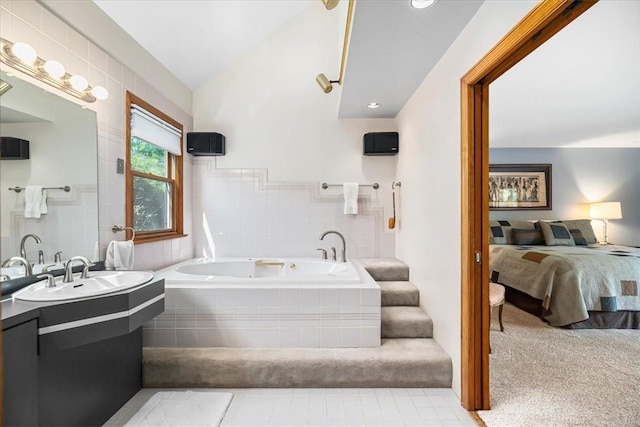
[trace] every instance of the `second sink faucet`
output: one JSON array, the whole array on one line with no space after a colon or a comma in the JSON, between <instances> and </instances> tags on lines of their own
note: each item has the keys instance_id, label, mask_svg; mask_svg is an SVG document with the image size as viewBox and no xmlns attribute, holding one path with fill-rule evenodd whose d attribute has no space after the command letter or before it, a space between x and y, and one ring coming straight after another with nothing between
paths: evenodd
<instances>
[{"instance_id":1,"label":"second sink faucet","mask_svg":"<svg viewBox=\"0 0 640 427\"><path fill-rule=\"evenodd\" d=\"M20 256L25 259L27 259L25 244L26 240L30 237L34 239L38 244L42 243L42 241L40 237L35 234L27 234L21 239L20 246Z\"/></svg>"},{"instance_id":2,"label":"second sink faucet","mask_svg":"<svg viewBox=\"0 0 640 427\"><path fill-rule=\"evenodd\" d=\"M334 230L330 230L325 232L321 235L320 240L323 240L326 235L331 234L335 234L339 236L342 242L341 257L341 262L346 262L346 244L344 236L339 232Z\"/></svg>"}]
</instances>

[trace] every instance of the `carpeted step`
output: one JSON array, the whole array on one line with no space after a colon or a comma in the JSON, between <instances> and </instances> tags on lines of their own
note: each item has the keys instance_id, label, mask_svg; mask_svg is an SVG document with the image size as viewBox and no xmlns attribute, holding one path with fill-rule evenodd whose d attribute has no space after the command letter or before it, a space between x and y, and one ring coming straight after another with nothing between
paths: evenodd
<instances>
[{"instance_id":1,"label":"carpeted step","mask_svg":"<svg viewBox=\"0 0 640 427\"><path fill-rule=\"evenodd\" d=\"M394 258L364 258L358 260L372 277L375 281L409 281L409 267L404 263Z\"/></svg>"},{"instance_id":2,"label":"carpeted step","mask_svg":"<svg viewBox=\"0 0 640 427\"><path fill-rule=\"evenodd\" d=\"M200 388L292 388L346 387L351 388L405 388L418 387L451 388L452 374L451 360L444 350L432 339L383 339L379 348L294 348L286 349L262 348L143 348L143 387Z\"/></svg>"},{"instance_id":3,"label":"carpeted step","mask_svg":"<svg viewBox=\"0 0 640 427\"><path fill-rule=\"evenodd\" d=\"M415 285L407 281L382 281L377 283L381 289L381 302L382 306L419 306L419 291Z\"/></svg>"},{"instance_id":4,"label":"carpeted step","mask_svg":"<svg viewBox=\"0 0 640 427\"><path fill-rule=\"evenodd\" d=\"M382 338L429 338L433 336L433 323L431 318L419 307L399 306L395 307L381 307L381 334Z\"/></svg>"}]
</instances>

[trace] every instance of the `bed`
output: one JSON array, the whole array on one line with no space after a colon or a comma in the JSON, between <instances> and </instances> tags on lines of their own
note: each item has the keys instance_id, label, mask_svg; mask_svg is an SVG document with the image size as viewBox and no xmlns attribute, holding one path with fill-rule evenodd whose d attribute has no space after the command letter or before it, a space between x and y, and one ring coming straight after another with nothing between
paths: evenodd
<instances>
[{"instance_id":1,"label":"bed","mask_svg":"<svg viewBox=\"0 0 640 427\"><path fill-rule=\"evenodd\" d=\"M640 329L640 298L638 290L640 282L640 248L590 243L576 245L577 241L583 243L580 237L559 244L550 238L540 240L541 230L533 231L534 223L529 223L532 228L518 229L509 224L512 229L506 230L502 224L503 234L514 231L510 241L491 244L489 253L491 281L506 286L506 299L519 307L540 317L553 326L572 328L619 328ZM520 244L524 241L518 238L525 234L530 236L524 242L535 244ZM544 244L551 241L551 245Z\"/></svg>"}]
</instances>

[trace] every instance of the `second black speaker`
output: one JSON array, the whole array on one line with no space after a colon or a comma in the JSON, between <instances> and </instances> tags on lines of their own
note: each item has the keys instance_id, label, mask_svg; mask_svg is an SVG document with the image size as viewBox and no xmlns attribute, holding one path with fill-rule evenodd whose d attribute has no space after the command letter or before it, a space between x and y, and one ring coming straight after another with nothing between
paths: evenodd
<instances>
[{"instance_id":1,"label":"second black speaker","mask_svg":"<svg viewBox=\"0 0 640 427\"><path fill-rule=\"evenodd\" d=\"M219 133L213 132L189 132L187 135L187 152L195 156L221 156L225 155L225 136Z\"/></svg>"}]
</instances>

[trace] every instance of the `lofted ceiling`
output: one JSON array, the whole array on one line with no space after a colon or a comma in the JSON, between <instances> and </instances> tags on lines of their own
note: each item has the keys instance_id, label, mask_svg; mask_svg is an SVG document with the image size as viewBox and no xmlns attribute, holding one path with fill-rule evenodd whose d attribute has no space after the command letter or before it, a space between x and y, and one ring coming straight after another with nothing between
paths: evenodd
<instances>
[{"instance_id":1,"label":"lofted ceiling","mask_svg":"<svg viewBox=\"0 0 640 427\"><path fill-rule=\"evenodd\" d=\"M423 10L412 9L409 0L357 0L355 7L339 112L339 117L381 117L394 118L399 111L485 0L441 0L431 7ZM217 0L213 1L175 0L152 1L146 0L93 0L104 12L186 85L194 91L285 22L307 7L322 7L319 0ZM366 107L372 101L379 102L380 108L373 110ZM341 11L347 13L346 3Z\"/></svg>"},{"instance_id":2,"label":"lofted ceiling","mask_svg":"<svg viewBox=\"0 0 640 427\"><path fill-rule=\"evenodd\" d=\"M640 147L640 43L640 1L601 0L576 21L491 85L491 146L570 146L576 141L593 138L593 146L615 144ZM338 117L349 118L395 117L420 84L481 6L484 0L439 0L430 8L418 11L411 8L408 0L356 0ZM104 12L191 90L195 90L306 7L322 7L319 0L93 0ZM617 142L609 138L603 142L597 138L617 134ZM379 109L365 108L369 102L379 102ZM44 1L55 8L56 1ZM343 0L341 13L347 9Z\"/></svg>"}]
</instances>

